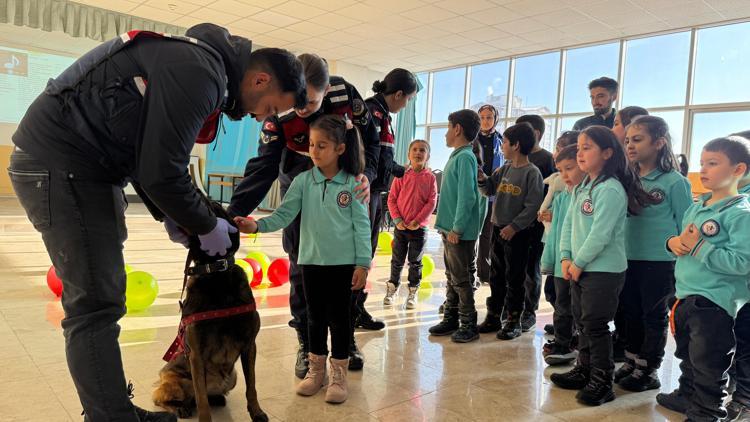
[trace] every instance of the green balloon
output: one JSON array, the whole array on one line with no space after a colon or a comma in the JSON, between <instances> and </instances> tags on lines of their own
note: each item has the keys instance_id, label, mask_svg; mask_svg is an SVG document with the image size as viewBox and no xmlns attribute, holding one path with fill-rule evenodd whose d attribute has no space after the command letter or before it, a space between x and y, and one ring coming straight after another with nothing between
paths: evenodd
<instances>
[{"instance_id":1,"label":"green balloon","mask_svg":"<svg viewBox=\"0 0 750 422\"><path fill-rule=\"evenodd\" d=\"M158 284L155 278L149 273L142 271L133 271L127 274L126 295L126 306L128 312L135 312L144 310L151 306L155 300L158 294Z\"/></svg>"},{"instance_id":2,"label":"green balloon","mask_svg":"<svg viewBox=\"0 0 750 422\"><path fill-rule=\"evenodd\" d=\"M260 264L264 274L268 274L268 269L271 263L271 261L268 256L264 253L259 251L249 251L245 258L253 259ZM252 276L249 278L252 279Z\"/></svg>"},{"instance_id":3,"label":"green balloon","mask_svg":"<svg viewBox=\"0 0 750 422\"><path fill-rule=\"evenodd\" d=\"M125 264L124 267L126 274L127 274L133 271L134 269L129 264Z\"/></svg>"},{"instance_id":4,"label":"green balloon","mask_svg":"<svg viewBox=\"0 0 750 422\"><path fill-rule=\"evenodd\" d=\"M423 278L426 278L430 276L433 272L435 267L435 263L431 256L427 255L423 255L422 262L423 267L422 268L422 274Z\"/></svg>"}]
</instances>

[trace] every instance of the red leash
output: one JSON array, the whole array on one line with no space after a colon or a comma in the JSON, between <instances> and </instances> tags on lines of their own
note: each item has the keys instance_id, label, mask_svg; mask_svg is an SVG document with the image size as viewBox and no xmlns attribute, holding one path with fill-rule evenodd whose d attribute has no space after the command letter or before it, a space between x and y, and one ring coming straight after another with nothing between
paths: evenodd
<instances>
[{"instance_id":1,"label":"red leash","mask_svg":"<svg viewBox=\"0 0 750 422\"><path fill-rule=\"evenodd\" d=\"M186 327L196 322L213 319L224 318L241 314L256 311L256 303L251 303L235 307L215 310L197 313L188 316L181 319L179 326L178 333L176 338L163 357L163 360L169 362L181 353L189 353L189 349L184 342L184 334Z\"/></svg>"}]
</instances>

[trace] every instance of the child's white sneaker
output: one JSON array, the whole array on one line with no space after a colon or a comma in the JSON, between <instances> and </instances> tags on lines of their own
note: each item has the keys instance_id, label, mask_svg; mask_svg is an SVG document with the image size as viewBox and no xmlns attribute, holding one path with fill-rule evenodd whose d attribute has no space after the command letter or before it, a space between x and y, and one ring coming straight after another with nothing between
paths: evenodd
<instances>
[{"instance_id":1,"label":"child's white sneaker","mask_svg":"<svg viewBox=\"0 0 750 422\"><path fill-rule=\"evenodd\" d=\"M414 309L416 306L416 297L418 289L417 287L409 287L409 292L408 296L406 300L406 309Z\"/></svg>"},{"instance_id":2,"label":"child's white sneaker","mask_svg":"<svg viewBox=\"0 0 750 422\"><path fill-rule=\"evenodd\" d=\"M389 281L389 282L385 283L387 284L387 290L386 295L383 300L383 305L384 305L388 306L393 304L394 300L394 296L396 295L398 288L395 284Z\"/></svg>"}]
</instances>

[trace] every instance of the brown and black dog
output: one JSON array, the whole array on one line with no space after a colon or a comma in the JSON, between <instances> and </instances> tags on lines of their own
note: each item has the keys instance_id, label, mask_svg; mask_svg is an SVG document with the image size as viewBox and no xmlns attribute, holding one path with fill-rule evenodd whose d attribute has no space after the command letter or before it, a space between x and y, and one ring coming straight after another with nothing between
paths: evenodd
<instances>
[{"instance_id":1,"label":"brown and black dog","mask_svg":"<svg viewBox=\"0 0 750 422\"><path fill-rule=\"evenodd\" d=\"M200 319L186 324L181 332L184 350L180 349L160 371L160 380L152 396L154 403L183 418L190 417L196 409L201 422L211 421L210 406L225 406L226 394L235 387L237 380L235 365L240 358L246 386L247 409L253 421L268 421L268 417L259 406L255 385L256 337L260 328L260 317L254 306L254 299L244 270L233 262L233 256L239 246L239 232L231 235L233 246L224 257L210 257L200 250L198 236L192 236L190 242L190 259L196 264L190 269L186 287L186 296L182 306L182 322L191 321L191 315ZM231 220L219 203L211 202L211 208L218 217ZM214 311L220 312L233 309L241 312L203 320L199 316L207 316Z\"/></svg>"}]
</instances>

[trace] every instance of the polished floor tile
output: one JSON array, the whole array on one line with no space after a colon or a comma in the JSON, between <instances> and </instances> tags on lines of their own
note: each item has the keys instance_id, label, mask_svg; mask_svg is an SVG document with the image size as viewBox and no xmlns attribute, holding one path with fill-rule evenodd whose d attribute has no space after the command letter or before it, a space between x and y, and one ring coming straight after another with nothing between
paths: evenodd
<instances>
[{"instance_id":1,"label":"polished floor tile","mask_svg":"<svg viewBox=\"0 0 750 422\"><path fill-rule=\"evenodd\" d=\"M273 421L597 421L679 421L684 417L656 406L653 392L634 394L616 389L618 400L595 409L576 403L573 392L557 389L549 381L549 374L567 369L545 367L540 350L546 339L542 332L543 324L551 322L551 307L542 303L536 329L513 341L503 342L488 334L471 344L455 344L447 337L428 337L427 329L441 319L437 312L444 298L444 279L440 239L431 231L425 252L434 258L437 267L418 292L418 309L405 310L406 288L402 288L394 306L383 307L382 300L389 271L390 255L378 254L368 283L371 294L366 306L373 316L386 320L387 328L379 332L358 331L355 337L366 358L364 370L350 373L350 399L342 405L326 405L323 391L312 397L299 397L293 392L297 381L293 374L297 343L294 331L289 328L289 285L254 289L263 324L257 340L257 389L261 405ZM64 340L60 323L64 315L59 300L47 289L45 276L50 264L39 235L31 227L13 198L0 198L0 393L0 421L81 421L81 408L65 363ZM169 241L160 224L151 219L140 204L131 204L127 217L129 236L125 250L126 262L134 268L152 273L159 282L159 295L155 303L145 311L129 314L121 320L120 341L126 374L135 386L134 403L152 410L150 396L162 365L161 356L176 334L185 250ZM241 378L238 387L229 394L227 407L213 410L214 421L248 421L243 387ZM256 240L243 239L241 253L259 249L273 259L284 256L279 233L265 234ZM672 356L674 345L670 338L666 360L660 372L664 391L672 391L679 375L678 362ZM489 292L485 285L475 293L480 320L484 317L484 300Z\"/></svg>"}]
</instances>

